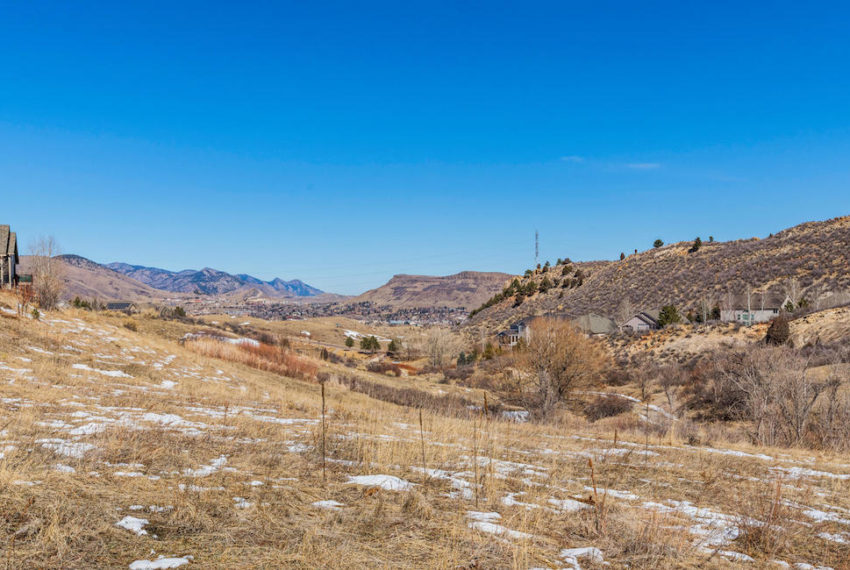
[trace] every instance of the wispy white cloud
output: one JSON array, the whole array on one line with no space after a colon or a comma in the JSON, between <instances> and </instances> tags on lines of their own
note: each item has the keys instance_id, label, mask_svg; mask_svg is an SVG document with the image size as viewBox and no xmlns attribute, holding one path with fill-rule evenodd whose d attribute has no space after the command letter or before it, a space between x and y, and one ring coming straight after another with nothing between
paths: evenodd
<instances>
[{"instance_id":1,"label":"wispy white cloud","mask_svg":"<svg viewBox=\"0 0 850 570\"><path fill-rule=\"evenodd\" d=\"M575 155L566 155L568 156L563 156L559 159L564 162L577 163L583 163L585 160L585 158L581 156Z\"/></svg>"},{"instance_id":2,"label":"wispy white cloud","mask_svg":"<svg viewBox=\"0 0 850 570\"><path fill-rule=\"evenodd\" d=\"M627 168L639 170L648 170L657 169L661 167L661 163L629 163L625 165Z\"/></svg>"}]
</instances>

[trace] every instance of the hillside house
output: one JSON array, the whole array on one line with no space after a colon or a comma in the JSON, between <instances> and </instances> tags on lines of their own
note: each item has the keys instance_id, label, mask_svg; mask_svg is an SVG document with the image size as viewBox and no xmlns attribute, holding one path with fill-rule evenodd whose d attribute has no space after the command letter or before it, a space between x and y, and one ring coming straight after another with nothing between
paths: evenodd
<instances>
[{"instance_id":1,"label":"hillside house","mask_svg":"<svg viewBox=\"0 0 850 570\"><path fill-rule=\"evenodd\" d=\"M17 281L17 266L19 259L16 233L10 231L10 225L0 225L0 288L10 288L16 285Z\"/></svg>"},{"instance_id":2,"label":"hillside house","mask_svg":"<svg viewBox=\"0 0 850 570\"><path fill-rule=\"evenodd\" d=\"M769 321L778 316L782 309L791 301L789 297L770 293L754 293L748 296L744 295L734 296L727 300L721 311L721 320L725 322L736 322L747 325Z\"/></svg>"},{"instance_id":3,"label":"hillside house","mask_svg":"<svg viewBox=\"0 0 850 570\"><path fill-rule=\"evenodd\" d=\"M128 314L133 314L138 313L138 308L135 303L129 302L110 302L105 305L105 310L111 311L122 312Z\"/></svg>"},{"instance_id":4,"label":"hillside house","mask_svg":"<svg viewBox=\"0 0 850 570\"><path fill-rule=\"evenodd\" d=\"M567 315L559 314L549 314L525 318L512 325L508 328L498 333L497 338L500 346L514 347L522 340L528 342L532 333L531 329L533 321L539 318L568 320L583 333L589 336L598 336L611 334L617 331L617 325L612 319L595 314L587 314L577 318L573 318Z\"/></svg>"},{"instance_id":5,"label":"hillside house","mask_svg":"<svg viewBox=\"0 0 850 570\"><path fill-rule=\"evenodd\" d=\"M658 323L658 313L656 310L651 312L641 312L634 315L619 327L623 332L636 333L642 333L661 328Z\"/></svg>"},{"instance_id":6,"label":"hillside house","mask_svg":"<svg viewBox=\"0 0 850 570\"><path fill-rule=\"evenodd\" d=\"M512 325L508 328L498 333L497 337L499 345L502 346L514 347L519 343L520 339L524 339L527 343L529 336L529 329L528 324L531 319L524 319Z\"/></svg>"},{"instance_id":7,"label":"hillside house","mask_svg":"<svg viewBox=\"0 0 850 570\"><path fill-rule=\"evenodd\" d=\"M612 334L617 331L617 325L612 319L596 314L590 313L577 318L572 321L581 331L590 336L598 336Z\"/></svg>"}]
</instances>

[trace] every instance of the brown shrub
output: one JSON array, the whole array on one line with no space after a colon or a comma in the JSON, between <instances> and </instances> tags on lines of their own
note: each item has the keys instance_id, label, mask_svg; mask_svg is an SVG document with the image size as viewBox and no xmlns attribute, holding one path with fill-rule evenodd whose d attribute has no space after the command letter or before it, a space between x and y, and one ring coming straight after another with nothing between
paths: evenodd
<instances>
[{"instance_id":1,"label":"brown shrub","mask_svg":"<svg viewBox=\"0 0 850 570\"><path fill-rule=\"evenodd\" d=\"M242 364L258 369L277 373L289 377L305 379L314 379L317 369L316 364L297 355L287 348L259 343L255 345L250 343L231 343L211 338L188 339L185 343L185 347L192 351L208 356Z\"/></svg>"},{"instance_id":2,"label":"brown shrub","mask_svg":"<svg viewBox=\"0 0 850 570\"><path fill-rule=\"evenodd\" d=\"M397 365L390 362L380 361L375 362L371 362L367 364L367 370L371 372L383 374L391 373L398 377L402 376L402 369Z\"/></svg>"},{"instance_id":3,"label":"brown shrub","mask_svg":"<svg viewBox=\"0 0 850 570\"><path fill-rule=\"evenodd\" d=\"M535 379L530 387L537 407L545 414L553 410L558 403L566 399L574 389L589 386L601 381L604 371L608 369L610 361L608 355L596 341L588 338L568 320L554 318L540 318L530 323L531 333L527 348L523 351L520 365Z\"/></svg>"},{"instance_id":4,"label":"brown shrub","mask_svg":"<svg viewBox=\"0 0 850 570\"><path fill-rule=\"evenodd\" d=\"M790 327L788 318L784 313L781 314L772 321L766 333L765 341L767 344L780 345L786 344L790 337Z\"/></svg>"},{"instance_id":5,"label":"brown shrub","mask_svg":"<svg viewBox=\"0 0 850 570\"><path fill-rule=\"evenodd\" d=\"M618 395L600 395L585 405L584 412L586 417L593 422L603 418L616 416L631 411L633 406L633 402Z\"/></svg>"}]
</instances>

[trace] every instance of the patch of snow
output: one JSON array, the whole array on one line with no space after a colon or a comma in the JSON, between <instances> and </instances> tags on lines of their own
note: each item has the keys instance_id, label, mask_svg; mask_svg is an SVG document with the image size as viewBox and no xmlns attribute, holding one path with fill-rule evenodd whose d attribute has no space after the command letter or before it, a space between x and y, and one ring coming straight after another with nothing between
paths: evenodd
<instances>
[{"instance_id":1,"label":"patch of snow","mask_svg":"<svg viewBox=\"0 0 850 570\"><path fill-rule=\"evenodd\" d=\"M736 562L749 562L747 563L756 562L753 558L745 554L734 551L722 550L718 550L717 555L724 557L731 561Z\"/></svg>"},{"instance_id":2,"label":"patch of snow","mask_svg":"<svg viewBox=\"0 0 850 570\"><path fill-rule=\"evenodd\" d=\"M840 517L834 513L828 513L812 507L804 508L803 507L802 514L817 522L833 522L846 525L850 525L850 520Z\"/></svg>"},{"instance_id":3,"label":"patch of snow","mask_svg":"<svg viewBox=\"0 0 850 570\"><path fill-rule=\"evenodd\" d=\"M85 453L95 448L93 444L79 442L73 443L60 440L58 441L53 441L37 440L44 448L49 449L59 454L75 458L82 458Z\"/></svg>"},{"instance_id":4,"label":"patch of snow","mask_svg":"<svg viewBox=\"0 0 850 570\"><path fill-rule=\"evenodd\" d=\"M107 376L115 378L131 378L133 377L122 371L118 370L104 370L92 368L84 364L77 363L72 365L73 369L81 370L98 373Z\"/></svg>"},{"instance_id":5,"label":"patch of snow","mask_svg":"<svg viewBox=\"0 0 850 570\"><path fill-rule=\"evenodd\" d=\"M312 506L319 508L334 510L338 510L345 505L334 500L324 500L320 501L312 502Z\"/></svg>"},{"instance_id":6,"label":"patch of snow","mask_svg":"<svg viewBox=\"0 0 850 570\"><path fill-rule=\"evenodd\" d=\"M848 534L833 534L825 532L820 532L817 536L825 540L842 544L846 544L850 543L850 540L848 540Z\"/></svg>"},{"instance_id":7,"label":"patch of snow","mask_svg":"<svg viewBox=\"0 0 850 570\"><path fill-rule=\"evenodd\" d=\"M376 486L389 491L405 491L412 488L413 484L405 480L395 476L387 475L364 475L362 476L349 476L347 484L352 484L371 487Z\"/></svg>"},{"instance_id":8,"label":"patch of snow","mask_svg":"<svg viewBox=\"0 0 850 570\"><path fill-rule=\"evenodd\" d=\"M99 423L89 423L69 430L69 434L78 436L83 435L90 435L101 432L106 429L106 425Z\"/></svg>"},{"instance_id":9,"label":"patch of snow","mask_svg":"<svg viewBox=\"0 0 850 570\"><path fill-rule=\"evenodd\" d=\"M253 503L244 498L240 497L233 497L235 504L236 508L247 509L252 507Z\"/></svg>"},{"instance_id":10,"label":"patch of snow","mask_svg":"<svg viewBox=\"0 0 850 570\"><path fill-rule=\"evenodd\" d=\"M173 557L169 558L161 557L154 561L148 560L139 560L135 561L129 565L129 570L166 570L176 568L188 564L193 558L191 555L177 558Z\"/></svg>"},{"instance_id":11,"label":"patch of snow","mask_svg":"<svg viewBox=\"0 0 850 570\"><path fill-rule=\"evenodd\" d=\"M598 488L597 491L598 495L606 494L611 497L624 500L638 500L641 498L639 496L627 491L621 491L610 489ZM593 487L585 486L585 490L593 491Z\"/></svg>"},{"instance_id":12,"label":"patch of snow","mask_svg":"<svg viewBox=\"0 0 850 570\"><path fill-rule=\"evenodd\" d=\"M573 499L558 499L550 498L547 502L558 508L558 510L566 512L574 512L591 507L589 505Z\"/></svg>"},{"instance_id":13,"label":"patch of snow","mask_svg":"<svg viewBox=\"0 0 850 570\"><path fill-rule=\"evenodd\" d=\"M579 548L562 549L559 554L559 557L563 559L566 563L571 564L575 570L580 570L581 568L578 559L587 559L594 564L600 564L604 563L604 558L600 549L593 547L583 547Z\"/></svg>"},{"instance_id":14,"label":"patch of snow","mask_svg":"<svg viewBox=\"0 0 850 570\"><path fill-rule=\"evenodd\" d=\"M821 478L829 478L841 480L850 480L850 474L846 473L842 473L838 474L829 472L820 471L799 467L793 467L789 468L783 467L772 467L771 471L781 471L790 478L795 479L799 479L804 477Z\"/></svg>"},{"instance_id":15,"label":"patch of snow","mask_svg":"<svg viewBox=\"0 0 850 570\"><path fill-rule=\"evenodd\" d=\"M223 455L213 460L209 464L198 469L185 469L183 474L193 477L206 477L221 469L227 462L227 457Z\"/></svg>"},{"instance_id":16,"label":"patch of snow","mask_svg":"<svg viewBox=\"0 0 850 570\"><path fill-rule=\"evenodd\" d=\"M505 537L517 540L532 538L532 535L518 531L512 530L493 522L501 519L501 514L494 512L467 511L467 516L473 520L469 523L469 527L478 531Z\"/></svg>"},{"instance_id":17,"label":"patch of snow","mask_svg":"<svg viewBox=\"0 0 850 570\"><path fill-rule=\"evenodd\" d=\"M529 420L530 413L525 410L520 410L516 411L502 411L502 417L507 420L519 423L526 422Z\"/></svg>"},{"instance_id":18,"label":"patch of snow","mask_svg":"<svg viewBox=\"0 0 850 570\"><path fill-rule=\"evenodd\" d=\"M506 496L501 499L501 504L507 507L515 506L522 507L528 509L540 508L540 505L518 501L516 499L517 495L518 496L526 494L522 492L512 492L506 494Z\"/></svg>"},{"instance_id":19,"label":"patch of snow","mask_svg":"<svg viewBox=\"0 0 850 570\"><path fill-rule=\"evenodd\" d=\"M149 524L149 520L126 515L126 517L114 524L117 526L133 532L140 536L148 534L144 527L145 525Z\"/></svg>"},{"instance_id":20,"label":"patch of snow","mask_svg":"<svg viewBox=\"0 0 850 570\"><path fill-rule=\"evenodd\" d=\"M739 457L754 458L769 461L773 461L774 457L763 454L754 454L735 450L711 448L707 447L698 449L705 452Z\"/></svg>"}]
</instances>

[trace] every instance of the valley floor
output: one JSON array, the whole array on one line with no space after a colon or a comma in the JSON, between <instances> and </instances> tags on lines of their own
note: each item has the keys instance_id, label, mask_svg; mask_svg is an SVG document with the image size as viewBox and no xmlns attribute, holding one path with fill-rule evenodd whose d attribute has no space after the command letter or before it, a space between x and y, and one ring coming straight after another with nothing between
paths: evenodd
<instances>
[{"instance_id":1,"label":"valley floor","mask_svg":"<svg viewBox=\"0 0 850 570\"><path fill-rule=\"evenodd\" d=\"M619 568L850 567L850 458L793 450L691 447L673 441L597 432L579 420L557 425L505 422L472 410L465 419L420 412L371 399L328 381L324 463L320 386L196 355L175 341L184 331L176 323L168 334L127 330L117 321L75 311L20 318L0 309L0 509L0 561L8 568L237 568L256 567L353 568L376 567L425 568Z\"/></svg>"}]
</instances>

